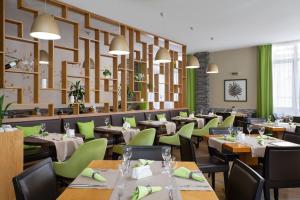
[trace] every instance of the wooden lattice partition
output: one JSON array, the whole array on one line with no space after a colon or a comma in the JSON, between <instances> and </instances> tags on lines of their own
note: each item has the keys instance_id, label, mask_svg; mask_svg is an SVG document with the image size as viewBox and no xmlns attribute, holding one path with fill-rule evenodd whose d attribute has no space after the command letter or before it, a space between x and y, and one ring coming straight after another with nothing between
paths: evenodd
<instances>
[{"instance_id":1,"label":"wooden lattice partition","mask_svg":"<svg viewBox=\"0 0 300 200\"><path fill-rule=\"evenodd\" d=\"M138 104L148 102L150 97L147 96L153 92L154 100L149 102L149 109L153 109L158 107L162 110L165 106L165 102L174 102L174 108L185 107L185 100L186 72L185 68L186 62L186 46L182 44L167 39L135 28L106 18L70 5L54 0L47 0L47 4L60 10L61 16L55 15L55 20L70 25L73 31L73 46L67 46L61 45L55 41L48 41L48 45L49 63L47 69L48 88L40 88L41 76L41 71L39 63L40 40L24 37L24 26L30 26L30 24L24 24L24 22L12 19L6 17L5 0L2 0L0 6L0 18L1 22L0 31L0 90L17 90L17 104L25 106L23 99L24 95L24 88L20 87L9 87L5 85L6 74L11 73L28 74L33 76L33 101L30 103L40 105L40 91L46 92L57 91L61 93L61 104L68 105L68 81L73 78L80 79L84 84L86 94L84 99L86 104L103 104L104 107L103 112L115 111L126 111L129 104ZM33 47L34 62L32 71L19 71L12 69L5 70L5 42L8 40L18 41L31 44ZM92 20L100 21L120 28L119 34L124 35L127 39L129 45L130 53L128 56L115 56L103 53L100 43L103 42L104 46L108 48L112 38L117 34L93 25ZM54 84L55 54L58 49L63 50L72 54L72 60L62 60L61 65L61 88L55 88ZM160 64L159 69L159 74L154 74L154 59L156 51L161 45L170 50L172 62L167 64ZM83 27L87 30L93 32L93 37L80 36L80 32L81 22L74 21L69 18L70 12L79 14L84 16ZM102 78L100 71L104 69L101 65L101 59L107 58L112 60L113 69L111 78ZM80 50L84 55L84 61L85 65L84 74L80 74L76 75L67 73L70 65L75 65L80 63ZM25 12L32 14L32 19L38 15L38 10L25 5L24 0L17 0L17 8ZM94 87L91 86L91 72L90 67L91 45L94 47ZM5 27L6 23L16 26L17 32L15 36L6 34ZM108 102L101 102L101 96L105 92L110 92L113 94L112 105ZM127 101L127 86L134 94L134 100ZM178 66L178 82L174 84L174 65ZM136 80L135 77L137 70L145 75L143 80ZM54 115L54 107L53 103L48 103L49 115ZM169 46L173 44L181 46L181 52L173 50ZM80 49L80 42L84 43L84 49ZM160 87L164 87L164 96L160 90ZM90 93L94 93L94 99L90 99ZM143 40L144 36L150 38L150 40ZM140 45L141 49L135 49L136 45ZM179 54L181 54L182 59L179 59ZM161 75L165 76L161 81ZM105 88L101 91L101 85ZM117 75L121 73L120 77Z\"/></svg>"}]
</instances>

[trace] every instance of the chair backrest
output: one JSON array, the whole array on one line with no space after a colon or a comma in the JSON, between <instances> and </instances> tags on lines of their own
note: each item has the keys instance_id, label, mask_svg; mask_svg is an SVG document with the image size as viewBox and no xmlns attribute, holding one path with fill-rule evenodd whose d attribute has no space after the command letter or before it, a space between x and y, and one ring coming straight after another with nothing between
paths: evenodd
<instances>
[{"instance_id":1,"label":"chair backrest","mask_svg":"<svg viewBox=\"0 0 300 200\"><path fill-rule=\"evenodd\" d=\"M209 134L212 135L217 135L222 134L220 135L229 134L228 128L223 127L225 128L217 127L215 128L210 128L209 130ZM236 127L233 127L233 131L236 131Z\"/></svg>"},{"instance_id":2,"label":"chair backrest","mask_svg":"<svg viewBox=\"0 0 300 200\"><path fill-rule=\"evenodd\" d=\"M234 115L230 116L229 116L218 126L224 128L225 127L229 127L233 126L234 120L235 120L235 116Z\"/></svg>"},{"instance_id":3,"label":"chair backrest","mask_svg":"<svg viewBox=\"0 0 300 200\"><path fill-rule=\"evenodd\" d=\"M250 167L244 163L239 160L235 160L231 169L231 171L226 189L226 200L261 200L262 191L263 189L264 179L256 172Z\"/></svg>"},{"instance_id":4,"label":"chair backrest","mask_svg":"<svg viewBox=\"0 0 300 200\"><path fill-rule=\"evenodd\" d=\"M161 161L163 160L162 155L162 149L165 148L172 148L169 146L125 146L124 150L127 147L131 147L132 149L132 153L131 160L146 159L150 160Z\"/></svg>"},{"instance_id":5,"label":"chair backrest","mask_svg":"<svg viewBox=\"0 0 300 200\"><path fill-rule=\"evenodd\" d=\"M156 129L152 128L148 128L150 129L145 129L138 133L129 143L129 145L140 146L152 146L154 142L156 131Z\"/></svg>"},{"instance_id":6,"label":"chair backrest","mask_svg":"<svg viewBox=\"0 0 300 200\"><path fill-rule=\"evenodd\" d=\"M62 171L61 171L55 167L55 170L56 174L64 177L71 178L75 178L80 174L83 169L87 167L90 162L94 160L103 160L106 150L107 144L107 140L106 138L102 138L100 139L96 139L85 143L80 146L68 160L61 163L64 167L63 167Z\"/></svg>"},{"instance_id":7,"label":"chair backrest","mask_svg":"<svg viewBox=\"0 0 300 200\"><path fill-rule=\"evenodd\" d=\"M178 132L178 134L182 136L190 139L192 135L194 128L195 125L194 122L192 122L187 124L186 124L182 126Z\"/></svg>"},{"instance_id":8,"label":"chair backrest","mask_svg":"<svg viewBox=\"0 0 300 200\"><path fill-rule=\"evenodd\" d=\"M266 184L276 187L300 187L300 175L299 171L300 167L300 153L300 147L281 147L267 146L265 152L263 173L266 180Z\"/></svg>"},{"instance_id":9,"label":"chair backrest","mask_svg":"<svg viewBox=\"0 0 300 200\"><path fill-rule=\"evenodd\" d=\"M179 134L180 144L180 149L181 161L191 161L196 162L196 157L194 148L192 140L187 138L180 135Z\"/></svg>"},{"instance_id":10,"label":"chair backrest","mask_svg":"<svg viewBox=\"0 0 300 200\"><path fill-rule=\"evenodd\" d=\"M207 133L209 133L209 129L212 128L216 128L218 125L219 119L218 118L214 118L210 120L202 129L202 130L206 130Z\"/></svg>"},{"instance_id":11,"label":"chair backrest","mask_svg":"<svg viewBox=\"0 0 300 200\"><path fill-rule=\"evenodd\" d=\"M41 200L39 199L48 200L53 200L57 198L56 177L52 166L52 162L51 158L48 158L28 168L19 175L13 178L13 183L17 200Z\"/></svg>"},{"instance_id":12,"label":"chair backrest","mask_svg":"<svg viewBox=\"0 0 300 200\"><path fill-rule=\"evenodd\" d=\"M289 132L284 132L283 136L283 140L284 140L298 144L300 144L300 134L293 133Z\"/></svg>"}]
</instances>

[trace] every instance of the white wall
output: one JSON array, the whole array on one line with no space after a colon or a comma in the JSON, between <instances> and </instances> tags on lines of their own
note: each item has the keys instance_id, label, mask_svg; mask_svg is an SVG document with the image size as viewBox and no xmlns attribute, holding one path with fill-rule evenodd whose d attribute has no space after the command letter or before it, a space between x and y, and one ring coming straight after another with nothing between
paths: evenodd
<instances>
[{"instance_id":1,"label":"white wall","mask_svg":"<svg viewBox=\"0 0 300 200\"><path fill-rule=\"evenodd\" d=\"M240 49L228 50L210 53L210 63L216 63L219 67L219 74L209 74L209 104L211 108L231 108L233 105L241 109L256 109L257 85L257 70L258 66L257 55L257 47L249 47ZM247 102L224 102L224 79L247 79ZM237 76L232 75L231 72L240 72Z\"/></svg>"}]
</instances>

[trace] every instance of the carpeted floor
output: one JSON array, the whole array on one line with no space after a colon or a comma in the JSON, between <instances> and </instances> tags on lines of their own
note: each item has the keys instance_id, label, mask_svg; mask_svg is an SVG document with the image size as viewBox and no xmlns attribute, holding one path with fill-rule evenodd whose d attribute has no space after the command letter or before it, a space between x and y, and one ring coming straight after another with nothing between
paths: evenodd
<instances>
[{"instance_id":1,"label":"carpeted floor","mask_svg":"<svg viewBox=\"0 0 300 200\"><path fill-rule=\"evenodd\" d=\"M300 188L293 188L289 189L279 189L279 199L282 200L300 200ZM217 173L216 176L216 193L220 200L225 200L225 191L224 187L223 174L221 173ZM197 157L199 156L203 156L208 155L208 152L206 143L202 141L198 149L196 149L196 153ZM174 149L173 152L177 160L180 160L180 154L179 149ZM271 191L271 199L273 200L273 191ZM209 181L210 182L211 181L206 175L206 177ZM264 199L263 196L262 199Z\"/></svg>"}]
</instances>

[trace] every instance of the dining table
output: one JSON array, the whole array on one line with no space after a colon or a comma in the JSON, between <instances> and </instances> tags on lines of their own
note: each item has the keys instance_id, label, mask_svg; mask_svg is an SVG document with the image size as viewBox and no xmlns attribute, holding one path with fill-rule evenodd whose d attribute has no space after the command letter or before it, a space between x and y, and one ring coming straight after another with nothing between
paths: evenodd
<instances>
[{"instance_id":1,"label":"dining table","mask_svg":"<svg viewBox=\"0 0 300 200\"><path fill-rule=\"evenodd\" d=\"M113 137L116 139L113 141L118 141L118 137L123 137L124 140L126 144L128 144L130 140L140 132L140 129L136 128L125 128L122 126L97 126L99 127L95 127L94 130L96 132L105 135L105 137ZM115 144L117 144L116 142Z\"/></svg>"},{"instance_id":2,"label":"dining table","mask_svg":"<svg viewBox=\"0 0 300 200\"><path fill-rule=\"evenodd\" d=\"M239 159L251 166L255 166L259 164L259 158L263 158L265 150L267 146L300 146L297 144L285 141L284 140L269 136L263 136L263 143L258 142L260 141L262 136L255 134L250 135L245 135L245 138L242 140L237 139L233 140L232 139L228 140L226 139L226 135L209 135L203 136L207 142L209 147L214 148L221 152L224 150L226 150L230 152L235 153L239 155Z\"/></svg>"},{"instance_id":3,"label":"dining table","mask_svg":"<svg viewBox=\"0 0 300 200\"><path fill-rule=\"evenodd\" d=\"M60 200L95 200L124 199L131 199L130 197L122 198L115 198L116 193L115 191L118 187L118 182L120 179L115 176L120 176L120 173L115 172L114 176L112 170L117 171L121 161L115 160L95 160L90 163L88 167L94 169L99 169L100 173L105 173L107 177L107 181L106 186L94 187L76 187L76 184L73 183L81 177L76 178L74 182L70 184L58 198ZM217 200L218 198L216 194L205 179L204 183L195 183L199 186L191 189L177 189L176 192L179 198L177 199L188 200L197 200L200 198L204 200ZM142 182L147 185L147 181L152 182L154 181L162 186L165 180L156 178L160 176L168 177L162 174L158 175L152 176L137 180L131 179L129 181L125 186L125 193L131 195L132 191L132 187L129 185L139 184ZM198 166L193 162L176 162L176 168L180 167L184 167L192 171L196 171L200 172ZM153 193L143 198L149 200L154 199L169 200L174 198L169 198L163 197L165 187L163 187L162 191L158 192L157 194ZM182 184L182 181L186 181L191 182L189 178L185 180L181 180L180 184ZM184 184L183 187L190 187ZM171 180L177 181L176 178ZM117 182L113 183L114 179ZM193 183L198 181L192 181ZM181 188L178 185L177 188ZM160 161L157 163L161 163Z\"/></svg>"},{"instance_id":4,"label":"dining table","mask_svg":"<svg viewBox=\"0 0 300 200\"><path fill-rule=\"evenodd\" d=\"M265 130L268 132L272 132L276 138L282 138L284 132L286 131L291 132L295 132L296 126L300 126L300 123L293 123L281 122L277 123L273 122L266 122L264 123L252 123L253 126L260 127L265 127Z\"/></svg>"},{"instance_id":5,"label":"dining table","mask_svg":"<svg viewBox=\"0 0 300 200\"><path fill-rule=\"evenodd\" d=\"M188 117L176 116L177 117L172 117L171 120L178 123L185 123L183 124L194 122L195 124L195 128L199 128L199 129L204 127L205 123L205 119L203 118L192 117Z\"/></svg>"},{"instance_id":6,"label":"dining table","mask_svg":"<svg viewBox=\"0 0 300 200\"><path fill-rule=\"evenodd\" d=\"M223 120L223 117L219 115L213 114L214 115L208 114L200 114L202 113L196 115L197 118L204 118L205 122L206 125L211 119L218 118L220 124Z\"/></svg>"},{"instance_id":7,"label":"dining table","mask_svg":"<svg viewBox=\"0 0 300 200\"><path fill-rule=\"evenodd\" d=\"M79 147L80 145L84 143L83 138L84 137L78 134L75 134L74 137L69 137L65 134L59 133L48 133L45 135L41 135L43 134L33 136L25 137L24 140L24 144L27 145L36 145L41 146L45 148L49 148L53 155L54 153L55 155L57 160L60 161L64 161L70 157Z\"/></svg>"}]
</instances>

